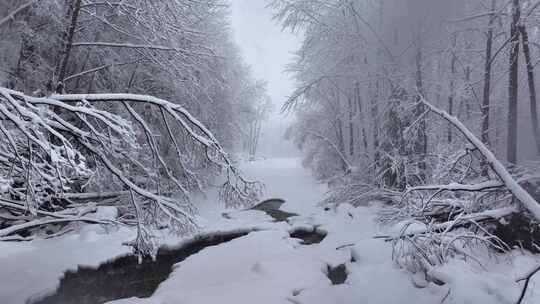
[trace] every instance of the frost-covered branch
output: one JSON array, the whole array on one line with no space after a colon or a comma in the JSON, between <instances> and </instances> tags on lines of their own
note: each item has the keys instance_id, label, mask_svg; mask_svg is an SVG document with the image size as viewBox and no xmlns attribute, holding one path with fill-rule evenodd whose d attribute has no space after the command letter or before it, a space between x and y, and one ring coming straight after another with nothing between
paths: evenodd
<instances>
[{"instance_id":1,"label":"frost-covered branch","mask_svg":"<svg viewBox=\"0 0 540 304\"><path fill-rule=\"evenodd\" d=\"M76 42L71 45L77 47L85 46L90 47L94 46L95 47L123 48L136 49L143 49L165 51L176 52L188 55L203 56L216 56L213 54L196 52L191 50L174 47L165 46L161 45L143 44L120 43L108 42Z\"/></svg>"},{"instance_id":2,"label":"frost-covered branch","mask_svg":"<svg viewBox=\"0 0 540 304\"><path fill-rule=\"evenodd\" d=\"M139 233L134 245L138 253L145 255L155 254L155 246L152 235L152 227L165 225L180 232L192 230L196 225L193 215L195 207L190 203L190 189L201 190L199 178L191 172L190 165L179 143L193 147L191 158L196 158L207 166L223 169L228 177L222 189L222 196L229 206L248 205L255 201L262 185L245 180L214 135L182 106L151 96L127 94L57 95L45 98L30 97L16 91L0 88L0 186L0 212L6 211L20 219L30 213L25 223L19 223L0 230L0 238L42 225L57 224L79 221L102 223L111 222L76 214L70 200L100 199L120 195L125 199L127 194ZM96 175L110 179L106 186L114 191L98 195L91 193L73 193L91 183ZM156 139L158 130L164 130L177 151L176 158L165 157L162 145ZM160 117L162 127L158 128L159 119L150 123L151 109ZM120 115L112 113L118 108L125 109ZM132 224L132 219L125 222Z\"/></svg>"},{"instance_id":3,"label":"frost-covered branch","mask_svg":"<svg viewBox=\"0 0 540 304\"><path fill-rule=\"evenodd\" d=\"M119 63L115 63L103 65L98 67L83 71L69 76L65 78L64 77L64 82L84 76L88 74L94 73L102 70L110 68L110 67L128 65L137 63L141 60L135 60L126 62Z\"/></svg>"},{"instance_id":4,"label":"frost-covered branch","mask_svg":"<svg viewBox=\"0 0 540 304\"><path fill-rule=\"evenodd\" d=\"M307 134L309 134L317 138L322 140L330 146L336 153L339 157L342 163L342 166L347 173L351 171L353 167L352 166L347 159L336 145L329 139L323 135L319 133L312 131L307 131Z\"/></svg>"},{"instance_id":5,"label":"frost-covered branch","mask_svg":"<svg viewBox=\"0 0 540 304\"><path fill-rule=\"evenodd\" d=\"M488 210L476 213L466 214L457 217L453 220L441 223L437 223L430 226L417 227L413 228L405 229L399 235L391 236L387 236L387 240L393 240L405 237L406 236L410 236L422 234L432 231L441 232L447 232L451 230L473 222L479 222L487 220L497 220L519 212L519 210L515 207L506 207L492 210Z\"/></svg>"},{"instance_id":6,"label":"frost-covered branch","mask_svg":"<svg viewBox=\"0 0 540 304\"><path fill-rule=\"evenodd\" d=\"M450 123L460 131L467 139L470 143L474 145L485 158L487 163L493 170L512 194L520 201L524 208L528 210L537 220L540 220L540 205L526 190L522 188L490 150L461 122L454 116L452 116L445 111L435 107L422 98L420 102L427 106L430 110L432 112L438 115Z\"/></svg>"},{"instance_id":7,"label":"frost-covered branch","mask_svg":"<svg viewBox=\"0 0 540 304\"><path fill-rule=\"evenodd\" d=\"M499 238L494 232L500 220L511 220L522 212L521 208L511 203L509 193L518 199L523 207L529 211L534 218L538 218L539 205L520 185L517 181L495 157L491 151L469 130L457 118L430 104L421 97L420 102L426 106L429 111L438 115L458 129L485 160L479 159L476 165L488 164L495 173L496 179L478 182L479 175L471 178L472 154L468 151L464 155L470 154L471 158L463 175L455 182L417 186L407 188L397 206L390 206L386 212L381 212L381 220L390 218L387 222L407 220L398 234L383 237L394 243L395 261L412 271L426 271L431 267L444 262L448 257L459 256L481 262L474 256L473 251L481 250L488 253L493 249L500 252L508 250L511 240ZM461 154L455 163L450 165L452 171L463 158ZM452 176L442 174L444 180ZM473 183L464 183L470 179Z\"/></svg>"},{"instance_id":8,"label":"frost-covered branch","mask_svg":"<svg viewBox=\"0 0 540 304\"><path fill-rule=\"evenodd\" d=\"M485 191L502 188L505 185L499 181L491 180L475 184L470 184L452 183L444 185L429 185L413 187L407 189L407 193L414 191L426 191L430 190L451 191L467 191L472 192Z\"/></svg>"}]
</instances>

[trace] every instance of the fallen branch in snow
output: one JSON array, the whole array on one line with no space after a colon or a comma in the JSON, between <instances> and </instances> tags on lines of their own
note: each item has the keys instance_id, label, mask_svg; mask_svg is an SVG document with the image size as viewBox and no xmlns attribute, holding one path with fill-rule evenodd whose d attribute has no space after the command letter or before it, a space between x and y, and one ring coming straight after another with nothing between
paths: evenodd
<instances>
[{"instance_id":1,"label":"fallen branch in snow","mask_svg":"<svg viewBox=\"0 0 540 304\"><path fill-rule=\"evenodd\" d=\"M86 214L95 212L97 209L92 206L86 206L88 207L67 209L55 212L51 212L42 210L38 210L34 211L39 215L42 215L48 217L63 219L69 218L70 220L76 216L80 217L86 215ZM27 207L23 205L7 199L0 198L0 208L4 208L14 210L21 212L27 211ZM20 219L20 217L15 217L15 219Z\"/></svg>"},{"instance_id":2,"label":"fallen branch in snow","mask_svg":"<svg viewBox=\"0 0 540 304\"><path fill-rule=\"evenodd\" d=\"M470 259L476 262L479 266L484 267L481 258L493 248L501 252L506 252L511 249L498 237L490 233L479 224L479 220L474 220L470 218L466 221L454 222L443 226L429 225L425 229L409 230L409 226L405 225L400 236L393 238L388 238L387 241L393 241L393 252L392 257L399 265L414 273L421 272L427 273L433 267L445 263L449 258L460 257L464 259ZM479 229L483 234L465 229L453 231L452 230L467 223ZM480 252L482 256L477 256L475 252Z\"/></svg>"},{"instance_id":3,"label":"fallen branch in snow","mask_svg":"<svg viewBox=\"0 0 540 304\"><path fill-rule=\"evenodd\" d=\"M478 150L485 158L488 164L497 175L512 194L521 202L522 206L526 209L538 220L540 220L540 205L526 190L522 188L501 163L487 147L461 122L454 116L452 116L445 111L435 107L422 98L420 102L429 108L431 112L435 113L450 123L460 131L467 139L471 144L475 146Z\"/></svg>"},{"instance_id":4,"label":"fallen branch in snow","mask_svg":"<svg viewBox=\"0 0 540 304\"><path fill-rule=\"evenodd\" d=\"M377 236L377 238L384 238L388 241L394 241L405 237L409 237L430 232L448 232L461 226L470 224L473 222L480 222L488 220L497 220L519 212L518 208L512 207L505 207L503 208L483 211L483 212L467 214L460 216L453 220L441 223L437 223L420 228L412 229L403 229L399 235L391 236Z\"/></svg>"},{"instance_id":5,"label":"fallen branch in snow","mask_svg":"<svg viewBox=\"0 0 540 304\"><path fill-rule=\"evenodd\" d=\"M355 246L355 244L353 243L349 244L347 244L336 247L336 250L338 250L349 247Z\"/></svg>"},{"instance_id":6,"label":"fallen branch in snow","mask_svg":"<svg viewBox=\"0 0 540 304\"><path fill-rule=\"evenodd\" d=\"M491 180L480 183L476 184L466 184L454 183L443 185L430 185L413 187L407 189L406 194L415 191L435 190L442 191L465 191L474 192L487 191L495 189L499 189L505 185L498 181Z\"/></svg>"},{"instance_id":7,"label":"fallen branch in snow","mask_svg":"<svg viewBox=\"0 0 540 304\"><path fill-rule=\"evenodd\" d=\"M86 199L99 200L127 195L129 195L129 191L118 191L114 192L102 192L80 193L63 193L59 195L58 196L59 199L65 198L66 199L75 199L84 200Z\"/></svg>"},{"instance_id":8,"label":"fallen branch in snow","mask_svg":"<svg viewBox=\"0 0 540 304\"><path fill-rule=\"evenodd\" d=\"M0 241L16 241L14 242L31 241L37 238L33 235L28 237L24 237L17 235L12 235L10 236L4 237L0 237ZM61 231L55 233L49 234L42 236L43 239L48 239L58 237L74 231L75 229L71 228L67 227L69 228L62 229Z\"/></svg>"},{"instance_id":9,"label":"fallen branch in snow","mask_svg":"<svg viewBox=\"0 0 540 304\"><path fill-rule=\"evenodd\" d=\"M516 282L520 282L524 280L525 282L523 287L519 298L517 302L515 303L520 304L521 304L526 294L527 289L530 282L530 281L534 275L540 271L540 266L537 266L537 267L524 276L524 277L517 280L516 281Z\"/></svg>"},{"instance_id":10,"label":"fallen branch in snow","mask_svg":"<svg viewBox=\"0 0 540 304\"><path fill-rule=\"evenodd\" d=\"M490 250L501 252L508 251L512 242L507 235L503 222L516 222L520 225L538 225L526 217L520 222L519 216L525 208L535 220L540 220L540 204L523 188L518 183L488 148L456 118L428 103L424 98L419 101L431 112L438 115L460 131L477 152L478 160L475 164L481 166L487 164L495 174L496 178L478 182L481 177L472 167L473 163L472 149L468 148L466 152L458 157L456 162L451 165L450 170L456 170L458 164L466 155L470 155L468 163L463 166L456 182L410 187L403 193L401 201L381 212L380 219L393 222L409 219L397 235L377 236L393 243L394 259L397 263L413 272L426 271L431 267L445 262L448 257L460 256L465 259L471 259L481 264L482 258L475 256L474 252L479 250L484 254L491 255ZM433 174L446 182L455 176L448 174ZM519 200L520 206L515 206L511 200L512 196ZM522 233L534 233L525 231Z\"/></svg>"},{"instance_id":11,"label":"fallen branch in snow","mask_svg":"<svg viewBox=\"0 0 540 304\"><path fill-rule=\"evenodd\" d=\"M339 204L349 204L353 206L359 206L364 205L368 202L379 201L387 203L398 203L402 194L401 192L390 189L380 188L375 185L367 183L355 182L353 183L343 183L333 188L329 196L328 196L319 204L322 206L336 206Z\"/></svg>"},{"instance_id":12,"label":"fallen branch in snow","mask_svg":"<svg viewBox=\"0 0 540 304\"><path fill-rule=\"evenodd\" d=\"M110 224L110 221L100 220L94 218L84 217L66 217L64 218L47 218L30 221L26 223L17 225L13 225L7 228L0 229L0 237L4 237L20 231L35 227L41 226L49 224L65 223L70 222L86 222L98 224Z\"/></svg>"}]
</instances>

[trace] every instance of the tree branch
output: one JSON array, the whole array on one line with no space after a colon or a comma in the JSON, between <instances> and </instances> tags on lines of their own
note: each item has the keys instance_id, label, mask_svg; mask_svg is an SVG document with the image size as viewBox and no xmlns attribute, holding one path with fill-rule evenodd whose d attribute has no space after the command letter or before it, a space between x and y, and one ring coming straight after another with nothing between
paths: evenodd
<instances>
[{"instance_id":1,"label":"tree branch","mask_svg":"<svg viewBox=\"0 0 540 304\"><path fill-rule=\"evenodd\" d=\"M536 200L512 178L510 174L502 164L488 148L461 122L455 117L450 115L445 111L435 107L429 103L422 97L420 102L427 106L431 111L446 120L459 130L467 139L472 144L473 144L484 157L489 165L498 176L511 193L521 202L522 206L526 209L538 220L540 220L540 206Z\"/></svg>"},{"instance_id":2,"label":"tree branch","mask_svg":"<svg viewBox=\"0 0 540 304\"><path fill-rule=\"evenodd\" d=\"M19 13L27 9L34 4L42 0L32 0L27 3L22 5L16 9L0 20L0 27L2 26L10 20L14 19L15 16Z\"/></svg>"}]
</instances>

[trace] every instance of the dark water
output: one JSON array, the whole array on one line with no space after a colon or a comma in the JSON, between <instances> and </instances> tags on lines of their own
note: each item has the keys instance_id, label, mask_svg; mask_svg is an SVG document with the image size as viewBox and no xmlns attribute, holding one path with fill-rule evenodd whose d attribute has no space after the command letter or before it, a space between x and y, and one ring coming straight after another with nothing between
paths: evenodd
<instances>
[{"instance_id":1,"label":"dark water","mask_svg":"<svg viewBox=\"0 0 540 304\"><path fill-rule=\"evenodd\" d=\"M335 285L344 284L348 276L346 268L347 267L343 264L340 265L336 267L331 267L329 264L327 267L327 275L330 280L334 286Z\"/></svg>"},{"instance_id":2,"label":"dark water","mask_svg":"<svg viewBox=\"0 0 540 304\"><path fill-rule=\"evenodd\" d=\"M522 248L536 254L540 253L540 249L537 245L540 239L540 229L539 222L522 213L518 213L505 217L506 223L503 224L496 220L492 225L496 227L492 233L511 248Z\"/></svg>"},{"instance_id":3,"label":"dark water","mask_svg":"<svg viewBox=\"0 0 540 304\"><path fill-rule=\"evenodd\" d=\"M285 202L285 200L278 198L272 198L274 199L270 199L263 201L250 209L264 211L269 209L274 210L278 210Z\"/></svg>"},{"instance_id":4,"label":"dark water","mask_svg":"<svg viewBox=\"0 0 540 304\"><path fill-rule=\"evenodd\" d=\"M306 245L318 244L319 243L326 237L326 234L318 232L314 229L313 231L307 231L303 229L299 229L294 231L290 233L290 237L300 239L302 240L301 244Z\"/></svg>"},{"instance_id":5,"label":"dark water","mask_svg":"<svg viewBox=\"0 0 540 304\"><path fill-rule=\"evenodd\" d=\"M287 221L289 217L297 216L298 214L286 212L279 209L286 201L282 199L276 198L272 199L266 200L251 208L252 210L256 210L263 211L271 217L277 222L282 222Z\"/></svg>"},{"instance_id":6,"label":"dark water","mask_svg":"<svg viewBox=\"0 0 540 304\"><path fill-rule=\"evenodd\" d=\"M123 256L102 264L97 268L79 267L77 271L69 271L65 273L55 293L35 301L30 300L26 303L39 304L98 304L122 298L137 297L142 298L151 296L161 282L168 278L174 264L179 262L207 247L217 245L246 235L249 233L232 233L227 235L209 236L201 237L179 248L174 249L168 248L159 249L157 261L145 260L139 265L136 256L131 255Z\"/></svg>"}]
</instances>

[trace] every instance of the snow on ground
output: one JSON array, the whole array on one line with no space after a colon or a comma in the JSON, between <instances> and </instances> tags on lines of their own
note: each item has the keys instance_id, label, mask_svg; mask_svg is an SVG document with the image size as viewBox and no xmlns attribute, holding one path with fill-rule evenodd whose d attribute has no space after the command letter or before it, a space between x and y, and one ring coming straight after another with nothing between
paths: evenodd
<instances>
[{"instance_id":1,"label":"snow on ground","mask_svg":"<svg viewBox=\"0 0 540 304\"><path fill-rule=\"evenodd\" d=\"M281 198L287 201L280 209L300 214L287 222L273 223L270 217L260 211L234 211L216 207L217 193L212 190L208 196L195 199L200 209L199 221L204 233L248 229L260 230L220 245L209 247L175 265L172 275L161 284L153 296L147 299L125 299L112 302L118 304L237 303L412 303L516 303L521 287L514 281L540 262L537 257L525 255L517 251L484 265L488 271L476 265L456 260L436 269L439 277L446 277L450 283L443 286L422 282L422 278L414 277L392 263L392 248L389 244L372 236L387 232L375 224L376 205L354 208L349 205L342 205L335 209L326 210L316 207L327 189L324 185L318 184L302 166L299 159L268 159L245 164L242 169L249 176L263 181L266 185L265 198ZM88 225L79 233L55 239L20 243L0 243L0 303L21 304L30 296L54 289L63 271L81 265L97 265L102 261L130 251L120 243L133 238L133 232L127 229L118 229L106 235L98 225ZM298 228L326 232L326 236L320 244L305 245L289 236L290 232ZM348 276L344 284L333 285L327 276L328 266L333 266L346 265ZM540 303L540 277L531 282L525 303ZM179 239L163 236L167 244L179 244Z\"/></svg>"},{"instance_id":2,"label":"snow on ground","mask_svg":"<svg viewBox=\"0 0 540 304\"><path fill-rule=\"evenodd\" d=\"M69 270L76 270L78 265L91 266L97 267L101 263L113 257L130 252L131 248L121 245L124 241L133 239L135 235L133 231L127 228L113 229L108 232L98 225L84 225L79 233L66 235L58 238L15 243L11 242L0 242L0 303L13 304L23 304L28 298L38 297L56 288L64 271Z\"/></svg>"},{"instance_id":3,"label":"snow on ground","mask_svg":"<svg viewBox=\"0 0 540 304\"><path fill-rule=\"evenodd\" d=\"M539 260L529 256L506 257L497 264L488 266L489 272L457 260L435 270L452 282L444 286L423 282L418 277L414 277L416 285L425 285L423 289L415 287L412 276L392 263L392 250L390 244L372 237L383 232L375 224L376 205L356 208L344 204L335 210L325 210L315 207L327 189L315 181L296 159L270 159L251 163L243 167L248 175L258 176L267 186L266 198L284 198L287 202L280 209L301 214L289 220L289 224L266 224L265 231L252 233L246 236L218 246L210 247L176 265L171 276L161 284L153 296L147 299L127 299L111 302L117 304L227 303L396 303L514 303L519 296L520 286L514 280L532 268ZM296 228L312 229L314 227L327 232L327 236L320 244L302 245L299 240L290 238L288 233ZM343 285L332 285L326 274L329 265L333 267L346 264L348 278ZM540 297L539 283L530 287L527 303L535 303ZM247 218L257 213L243 214Z\"/></svg>"}]
</instances>

